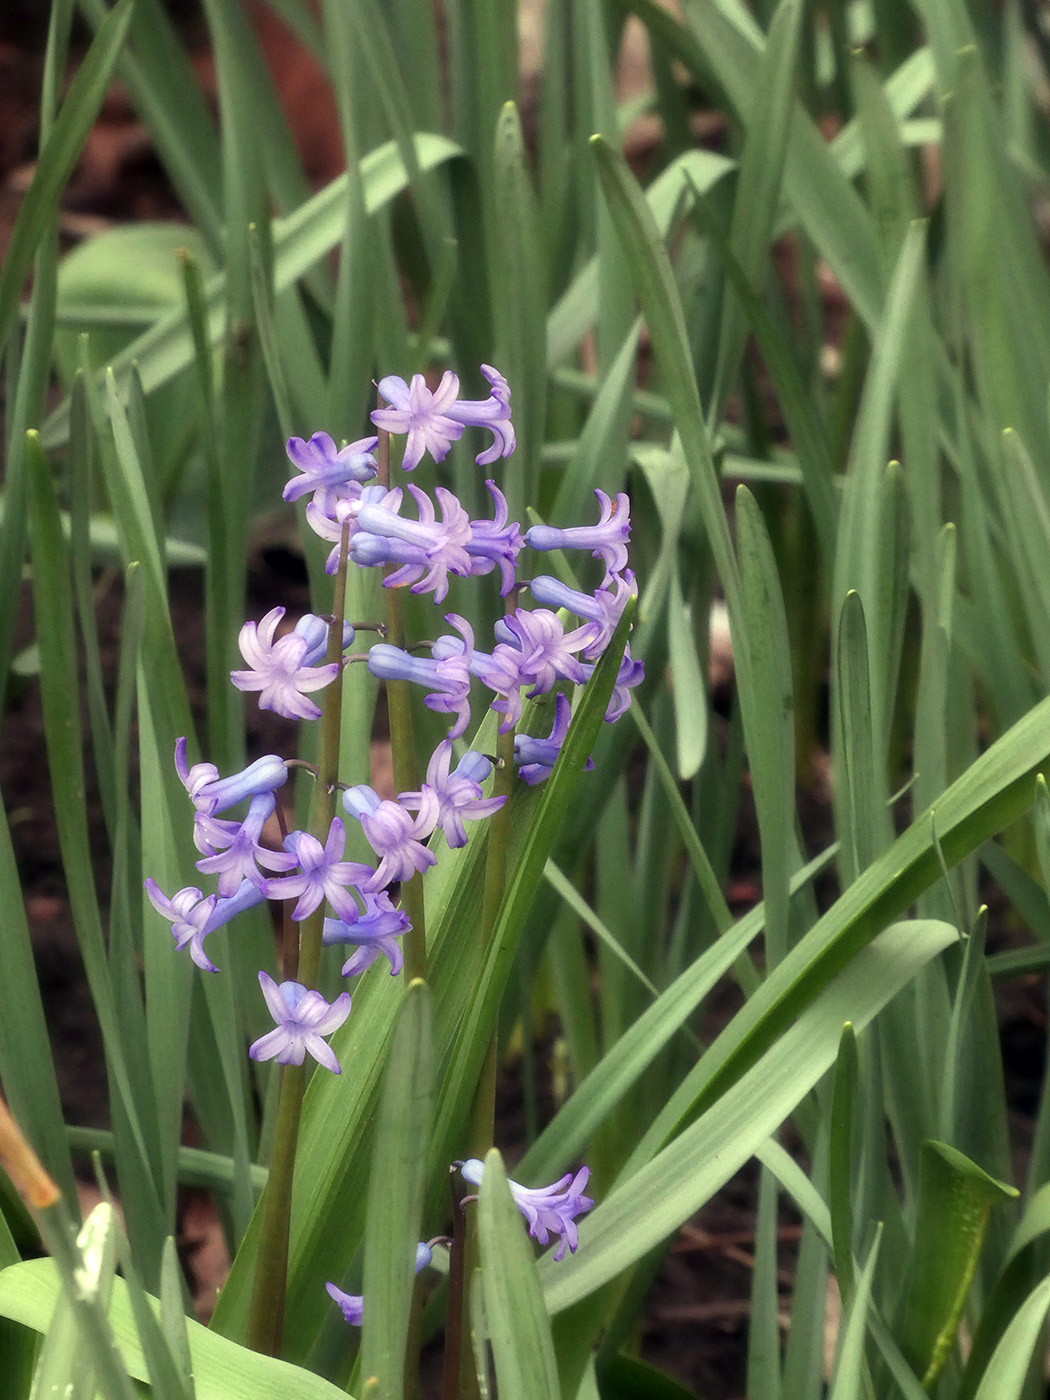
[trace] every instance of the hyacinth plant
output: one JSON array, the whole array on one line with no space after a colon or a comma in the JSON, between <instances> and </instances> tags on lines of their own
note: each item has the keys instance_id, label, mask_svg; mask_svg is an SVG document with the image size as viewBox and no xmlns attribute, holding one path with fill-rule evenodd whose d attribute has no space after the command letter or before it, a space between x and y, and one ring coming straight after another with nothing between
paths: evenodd
<instances>
[{"instance_id":1,"label":"hyacinth plant","mask_svg":"<svg viewBox=\"0 0 1050 1400\"><path fill-rule=\"evenodd\" d=\"M319 763L307 766L315 784L308 829L291 829L278 805L291 765L274 753L255 759L238 774L222 776L212 762L188 763L186 737L176 743L174 766L192 805L197 870L217 879L212 894L191 885L167 896L150 877L144 887L155 910L170 922L175 944L205 973L218 973L204 939L265 900L287 907L280 982L259 969L258 980L275 1027L251 1043L249 1056L284 1066L247 1333L249 1346L276 1356L281 1354L292 1191L307 1056L337 1076L342 1067L328 1039L352 1014L348 990L329 1001L317 987L323 947L339 945L343 979L360 977L383 954L391 973L424 990L428 972L423 882L438 861L436 833L450 851L467 845L466 822L490 821L481 912L484 938L492 940L509 877L505 831L516 787L548 781L567 737L574 689L588 682L616 637L620 642L605 720L620 719L645 672L621 640L636 582L628 566L630 500L597 491L601 517L595 524L519 529L496 482L486 481L494 518L472 521L452 491L436 487L437 506L419 486L392 484L390 439L405 435L400 471L412 472L426 455L440 463L468 425L489 429L493 443L475 457L482 468L513 455L516 443L507 382L494 368L481 366L493 392L483 402L460 399L458 377L449 370L433 392L419 373L409 384L390 375L379 382L382 406L371 414L380 434L338 448L328 433L288 440L288 458L297 471L282 492L287 502L305 501L304 520L321 539L332 543L324 571L335 580L330 616L306 615L278 636L286 610L279 606L241 628L238 643L246 668L231 671L232 684L284 718L320 722ZM433 750L420 786L383 798L369 783L352 783L338 765L342 676L354 660L386 683L395 779L414 783L410 686L421 688L425 707L453 722ZM478 649L470 622L451 612L443 619L454 631L416 645L407 640L398 588L444 602L452 576L497 580L505 608L490 652ZM557 1237L556 1261L578 1246L577 1218L591 1209L587 1167L547 1188L509 1187L539 1244ZM601 564L601 580L589 595L542 574L521 576L522 561L558 550L588 553ZM384 567L385 620L353 626L344 618L348 569ZM491 709L499 714L496 757L467 747L452 768L453 743L471 728L471 678L492 694ZM470 1127L471 1150L492 1146L494 1107L490 1082L478 1092ZM555 717L547 736L515 735L525 703L551 695ZM363 1300L328 1281L326 1288L349 1322L362 1323ZM357 822L371 851L371 863L346 859L348 817ZM474 1157L448 1167L479 1187L485 1164ZM463 1314L465 1264L454 1258L452 1306ZM350 652L360 632L398 638ZM465 1360L454 1346L445 1364L456 1385ZM416 1273L432 1262L432 1242L416 1246ZM268 821L275 818L283 839L277 850L263 839ZM456 1228L446 1244L470 1251L470 1235ZM525 591L544 607L519 606ZM477 1197L454 1195L457 1211ZM466 1336L462 1316L448 1335ZM496 766L495 792L482 792Z\"/></svg>"},{"instance_id":2,"label":"hyacinth plant","mask_svg":"<svg viewBox=\"0 0 1050 1400\"><path fill-rule=\"evenodd\" d=\"M436 487L441 519L423 489L391 485L391 436L406 434L400 470L413 471L426 453L439 463L468 425L489 428L494 443L475 457L480 467L511 456L515 446L507 381L487 364L481 367L493 393L480 403L458 398L459 378L449 370L432 393L421 375L379 380L379 395L393 405L371 413L380 435L337 448L328 432L288 441L288 457L298 471L283 491L287 502L308 497L304 518L319 537L334 542L324 570L336 579L332 616L305 615L279 638L283 607L243 626L237 642L248 668L230 672L237 689L259 694L259 706L293 720L322 720L310 830L288 830L276 796L288 781L288 761L271 754L224 778L212 763L187 764L185 737L175 744L175 768L193 806L193 835L202 874L218 876L216 893L189 886L169 896L147 878L149 902L171 923L172 938L204 972L217 973L203 940L264 900L289 903L280 984L261 969L258 980L276 1027L252 1043L249 1056L283 1065L270 1174L263 1205L248 1344L280 1356L294 1169L307 1055L334 1075L343 1072L328 1038L352 1012L349 990L329 1002L316 987L323 945L355 949L341 967L344 979L360 976L383 954L392 975L427 983L423 877L439 860L428 842L439 830L449 851L466 845L466 820L506 822L518 768L530 786L549 778L567 733L567 689L557 692L552 730L544 739L514 738L525 701L589 682L637 591L627 560L631 508L625 492L613 500L598 490L601 518L593 525L520 527L509 519L503 490L487 481L495 518L472 521L452 492ZM342 674L354 658L387 683L395 777L412 772L410 715L404 687L423 686L426 707L453 720L430 758L421 787L385 799L367 783L350 784L336 765ZM359 631L344 618L347 567L385 567L384 589L406 588L444 603L451 575L467 578L496 574L506 609L490 653L477 650L470 623L451 612L444 619L455 631L422 646L431 659L416 657L406 639L398 594L389 591L385 619L367 629L398 638L347 655ZM595 1204L584 1192L588 1168L543 1190L510 1185L530 1232L543 1245L557 1235L556 1261L579 1243L575 1220ZM525 547L535 553L582 549L602 564L602 580L589 595L539 574L535 597L581 617L580 627L567 627L552 608L521 608L517 596L532 583L517 574ZM496 760L468 747L452 770L452 742L470 727L471 678L495 694L490 706L501 715ZM504 839L489 837L482 918L491 939L509 876ZM644 673L627 646L621 648L605 720L620 719ZM375 864L346 860L346 816L333 814L337 794L344 813L359 822ZM489 1147L494 1130L492 1097L479 1092L471 1137ZM361 1299L327 1283L348 1322L361 1323ZM283 836L280 851L266 846L262 830L275 815ZM482 1183L483 1162L461 1163L465 1182ZM431 1247L419 1243L415 1271L431 1262ZM457 1384L463 1358L453 1350L447 1365ZM498 792L482 795L496 762ZM325 691L325 711L307 696ZM242 821L223 815L247 804ZM460 1311L465 1305L462 1289L451 1300Z\"/></svg>"},{"instance_id":3,"label":"hyacinth plant","mask_svg":"<svg viewBox=\"0 0 1050 1400\"><path fill-rule=\"evenodd\" d=\"M72 4L55 0L45 67L38 160L0 271L0 339L6 358L0 573L0 671L16 718L40 695L67 907L100 1029L110 1107L105 1129L64 1112L17 877L58 863L5 778L0 1080L33 1150L3 1116L0 1153L25 1197L0 1199L0 1372L9 1393L279 1400L410 1394L417 1341L445 1332L445 1393L595 1400L675 1388L646 1370L645 1298L672 1241L678 1280L707 1271L712 1239L686 1224L730 1183L754 1202L745 1277L714 1323L732 1394L772 1400L1032 1400L1041 1393L1050 1144L1048 1076L1032 1070L1022 1114L1008 1098L993 989L1019 1003L1043 993L1050 941L1047 701L1050 638L1050 281L1037 211L1048 176L1045 35L1033 6L944 0L906 5L548 0L541 62L527 52L532 8L423 0L269 0L334 93L346 170L311 188L243 0L204 0L217 88L208 100L159 0L77 0L95 35L66 85ZM72 247L58 201L114 72L152 141L185 217L178 225L109 229ZM214 1197L233 1262L207 1327L189 1318L177 1249L186 1186ZM605 724L636 668L605 635L634 590L616 535L628 489L638 600L631 646L648 675L621 723ZM311 596L245 607L246 580L272 540L305 562ZM492 1145L495 1083L522 1086L512 1183ZM78 1234L75 1172L93 1171L122 1212L104 1201ZM204 594L203 721L184 612ZM370 774L372 740L390 732L394 781ZM119 594L119 648L95 615ZM27 546L36 644L24 645ZM259 715L284 727L261 743Z\"/></svg>"}]
</instances>

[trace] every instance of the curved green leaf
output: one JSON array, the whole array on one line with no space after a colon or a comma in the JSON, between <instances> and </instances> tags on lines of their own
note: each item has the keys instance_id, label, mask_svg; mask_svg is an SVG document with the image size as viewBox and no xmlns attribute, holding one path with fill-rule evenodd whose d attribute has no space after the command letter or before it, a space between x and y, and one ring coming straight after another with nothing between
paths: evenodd
<instances>
[{"instance_id":1,"label":"curved green leaf","mask_svg":"<svg viewBox=\"0 0 1050 1400\"><path fill-rule=\"evenodd\" d=\"M316 1375L276 1359L262 1356L214 1333L192 1319L186 1322L197 1400L346 1400L345 1392ZM0 1271L0 1313L42 1333L48 1328L60 1290L58 1273L52 1259L36 1259ZM139 1381L150 1380L125 1282L116 1277L108 1315L117 1349L130 1375Z\"/></svg>"},{"instance_id":2,"label":"curved green leaf","mask_svg":"<svg viewBox=\"0 0 1050 1400\"><path fill-rule=\"evenodd\" d=\"M914 1253L915 1268L905 1307L902 1349L927 1389L932 1385L948 1360L984 1239L992 1204L1019 1196L1017 1189L994 1179L950 1145L931 1141L923 1144L920 1153L917 1217Z\"/></svg>"},{"instance_id":3,"label":"curved green leaf","mask_svg":"<svg viewBox=\"0 0 1050 1400\"><path fill-rule=\"evenodd\" d=\"M556 1313L585 1298L646 1254L692 1215L758 1150L835 1061L843 1022L850 1020L860 1029L931 959L956 940L956 930L945 924L928 921L900 924L888 930L846 968L780 1037L772 1048L706 1112L645 1165L623 1176L611 1194L580 1223L579 1252L555 1266L549 1254L540 1262L540 1274L549 1311Z\"/></svg>"}]
</instances>

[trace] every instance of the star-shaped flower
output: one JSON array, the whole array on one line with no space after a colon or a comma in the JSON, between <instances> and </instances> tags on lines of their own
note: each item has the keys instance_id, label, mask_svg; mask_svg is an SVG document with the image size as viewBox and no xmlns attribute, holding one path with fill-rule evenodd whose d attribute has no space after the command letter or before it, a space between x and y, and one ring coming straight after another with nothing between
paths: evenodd
<instances>
[{"instance_id":1,"label":"star-shaped flower","mask_svg":"<svg viewBox=\"0 0 1050 1400\"><path fill-rule=\"evenodd\" d=\"M446 737L435 749L428 765L425 782L421 791L399 793L399 802L410 808L422 808L427 790L434 793L438 799L439 807L436 824L442 827L448 846L454 848L467 844L467 834L463 824L464 820L478 820L490 816L504 804L506 796L484 798L480 784L489 775L492 765L490 760L476 751L467 751L454 772L450 773L452 742Z\"/></svg>"},{"instance_id":2,"label":"star-shaped flower","mask_svg":"<svg viewBox=\"0 0 1050 1400\"><path fill-rule=\"evenodd\" d=\"M344 992L329 1004L318 990L308 990L297 981L284 981L278 985L264 970L258 973L265 999L276 1024L276 1028L253 1043L248 1054L255 1060L275 1059L280 1065L301 1065L307 1052L321 1065L336 1074L342 1072L337 1057L323 1038L343 1024L351 1010L351 996Z\"/></svg>"},{"instance_id":3,"label":"star-shaped flower","mask_svg":"<svg viewBox=\"0 0 1050 1400\"><path fill-rule=\"evenodd\" d=\"M270 610L258 624L248 620L241 629L238 640L240 650L250 669L231 671L231 680L239 690L260 692L259 707L292 719L319 719L322 712L305 694L328 686L340 672L339 663L314 664L327 650L327 627L322 620L308 613L296 625L295 629L274 641L276 630L285 613L285 608L278 606ZM344 647L353 640L354 633L352 627L344 629ZM318 645L319 632L325 634Z\"/></svg>"},{"instance_id":4,"label":"star-shaped flower","mask_svg":"<svg viewBox=\"0 0 1050 1400\"><path fill-rule=\"evenodd\" d=\"M382 955L386 956L390 964L390 974L396 977L404 963L400 946L396 940L411 928L409 919L403 911L395 908L386 890L364 893L365 910L353 923L326 917L323 928L323 945L340 944L356 945L356 950L342 967L343 977L359 975Z\"/></svg>"},{"instance_id":5,"label":"star-shaped flower","mask_svg":"<svg viewBox=\"0 0 1050 1400\"><path fill-rule=\"evenodd\" d=\"M325 846L309 832L293 831L285 840L285 851L260 853L259 860L271 870L295 872L263 881L262 889L266 897L278 900L294 898L298 901L290 916L295 922L304 919L326 899L341 920L353 921L360 912L350 887L362 885L374 876L371 867L360 863L342 860L346 839L346 828L338 816L332 821Z\"/></svg>"},{"instance_id":6,"label":"star-shaped flower","mask_svg":"<svg viewBox=\"0 0 1050 1400\"><path fill-rule=\"evenodd\" d=\"M322 509L327 508L348 484L369 481L376 473L376 460L373 454L378 441L375 436L355 441L338 450L330 435L324 431L313 434L308 441L293 436L287 443L287 456L301 474L289 480L283 491L284 501L293 502L309 492L320 492Z\"/></svg>"}]
</instances>

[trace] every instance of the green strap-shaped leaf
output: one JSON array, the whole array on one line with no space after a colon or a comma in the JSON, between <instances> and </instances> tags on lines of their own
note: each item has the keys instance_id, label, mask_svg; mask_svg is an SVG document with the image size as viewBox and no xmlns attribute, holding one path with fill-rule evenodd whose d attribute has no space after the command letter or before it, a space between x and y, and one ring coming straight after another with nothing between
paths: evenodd
<instances>
[{"instance_id":1,"label":"green strap-shaped leaf","mask_svg":"<svg viewBox=\"0 0 1050 1400\"><path fill-rule=\"evenodd\" d=\"M46 1333L31 1400L48 1400L59 1394L66 1400L94 1400L98 1394L109 1400L133 1400L134 1388L115 1350L105 1321L115 1283L118 1226L112 1205L102 1202L92 1211L75 1240L61 1201L41 1213L40 1222L46 1241L59 1258L46 1260L54 1284L51 1299L55 1313L47 1312L43 1327L23 1317L15 1319ZM3 1272L3 1280L26 1267L18 1264Z\"/></svg>"},{"instance_id":2,"label":"green strap-shaped leaf","mask_svg":"<svg viewBox=\"0 0 1050 1400\"><path fill-rule=\"evenodd\" d=\"M958 1388L958 1400L971 1400L989 1370L992 1357L1023 1307L1045 1258L1046 1237L1050 1232L1050 1181L1035 1192L1018 1226L1003 1270L986 1299L973 1335L971 1347Z\"/></svg>"},{"instance_id":3,"label":"green strap-shaped leaf","mask_svg":"<svg viewBox=\"0 0 1050 1400\"><path fill-rule=\"evenodd\" d=\"M914 1252L915 1269L907 1297L901 1346L926 1388L930 1388L948 1360L981 1249L993 1203L1018 1197L1016 1188L996 1180L948 1144L929 1141L921 1145L917 1218Z\"/></svg>"},{"instance_id":4,"label":"green strap-shaped leaf","mask_svg":"<svg viewBox=\"0 0 1050 1400\"><path fill-rule=\"evenodd\" d=\"M560 1400L558 1373L549 1319L537 1273L535 1261L520 1214L511 1194L500 1154L495 1148L487 1154L478 1207L482 1274L486 1324L493 1355L501 1400Z\"/></svg>"},{"instance_id":5,"label":"green strap-shaped leaf","mask_svg":"<svg viewBox=\"0 0 1050 1400\"><path fill-rule=\"evenodd\" d=\"M1025 1386L1032 1360L1043 1336L1046 1317L1050 1304L1050 1276L1034 1289L1014 1316L991 1358L975 1396L975 1400L1018 1400L1025 1391Z\"/></svg>"},{"instance_id":6,"label":"green strap-shaped leaf","mask_svg":"<svg viewBox=\"0 0 1050 1400\"><path fill-rule=\"evenodd\" d=\"M186 1324L196 1390L196 1400L346 1400L345 1392L315 1374L239 1346L189 1319ZM58 1272L52 1259L39 1259L16 1265L0 1272L0 1313L42 1333L47 1330L60 1292ZM131 1376L146 1383L150 1377L136 1329L126 1284L119 1278L114 1280L108 1316L117 1350Z\"/></svg>"},{"instance_id":7,"label":"green strap-shaped leaf","mask_svg":"<svg viewBox=\"0 0 1050 1400\"><path fill-rule=\"evenodd\" d=\"M828 1190L835 1273L843 1302L848 1305L854 1290L854 1277L852 1243L852 1204L851 1200L854 1102L857 1087L858 1067L856 1037L852 1024L847 1022L843 1027L835 1066L829 1132Z\"/></svg>"},{"instance_id":8,"label":"green strap-shaped leaf","mask_svg":"<svg viewBox=\"0 0 1050 1400\"><path fill-rule=\"evenodd\" d=\"M758 65L754 106L742 153L730 235L732 249L749 284L760 290L768 264L795 103L794 95L803 7L797 0L780 0L770 25L769 34ZM746 339L746 319L734 293L728 292L723 304L715 385L708 408L710 424L719 423L738 373Z\"/></svg>"},{"instance_id":9,"label":"green strap-shaped leaf","mask_svg":"<svg viewBox=\"0 0 1050 1400\"><path fill-rule=\"evenodd\" d=\"M834 1062L844 1020L862 1029L927 962L956 940L956 931L949 925L925 920L893 926L856 958L777 1040L767 1053L702 1116L641 1167L625 1172L611 1194L581 1221L579 1252L555 1265L549 1255L540 1261L540 1274L549 1311L559 1312L598 1290L669 1236L722 1186L766 1141Z\"/></svg>"},{"instance_id":10,"label":"green strap-shaped leaf","mask_svg":"<svg viewBox=\"0 0 1050 1400\"><path fill-rule=\"evenodd\" d=\"M838 1362L830 1400L861 1400L866 1393L865 1384L867 1377L864 1353L873 1278L881 1241L882 1228L880 1224L864 1266L855 1295L850 1306L839 1352Z\"/></svg>"},{"instance_id":11,"label":"green strap-shaped leaf","mask_svg":"<svg viewBox=\"0 0 1050 1400\"><path fill-rule=\"evenodd\" d=\"M347 176L343 174L285 218L273 222L274 290L277 295L298 281L339 243L344 228L347 196ZM186 310L179 309L159 318L152 327L115 358L111 367L119 383L123 383L135 366L147 394L191 364L194 358L193 339ZM408 176L395 143L388 142L363 158L361 168L367 211L371 214L391 202L408 184ZM441 136L423 132L414 138L420 167L424 172L463 155L461 147ZM221 273L207 281L205 288L208 327L212 345L220 342L225 329L226 277ZM69 404L67 400L49 417L42 431L49 448L65 443L69 430Z\"/></svg>"},{"instance_id":12,"label":"green strap-shaped leaf","mask_svg":"<svg viewBox=\"0 0 1050 1400\"><path fill-rule=\"evenodd\" d=\"M376 1382L375 1395L389 1400L402 1394L413 1285L415 1256L423 1208L433 1108L433 1014L429 986L419 979L410 983L396 1029L384 1079L369 1189L369 1208L364 1257L364 1307L361 1354L362 1375Z\"/></svg>"}]
</instances>

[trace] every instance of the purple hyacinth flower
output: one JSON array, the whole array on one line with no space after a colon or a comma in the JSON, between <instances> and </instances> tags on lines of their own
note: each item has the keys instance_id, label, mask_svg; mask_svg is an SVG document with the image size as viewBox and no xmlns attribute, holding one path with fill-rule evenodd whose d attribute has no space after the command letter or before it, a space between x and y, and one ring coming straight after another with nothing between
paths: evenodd
<instances>
[{"instance_id":1,"label":"purple hyacinth flower","mask_svg":"<svg viewBox=\"0 0 1050 1400\"><path fill-rule=\"evenodd\" d=\"M339 1307L347 1324L354 1326L362 1326L364 1295L352 1295L341 1290L333 1282L327 1282L325 1286L329 1295Z\"/></svg>"},{"instance_id":2,"label":"purple hyacinth flower","mask_svg":"<svg viewBox=\"0 0 1050 1400\"><path fill-rule=\"evenodd\" d=\"M322 1037L329 1035L343 1024L351 1010L351 996L344 991L330 1005L318 990L308 990L297 981L285 981L278 984L264 971L259 971L259 980L269 1009L276 1023L276 1028L253 1043L249 1050L250 1057L257 1061L275 1059L280 1065L301 1065L307 1052L321 1065L336 1074L342 1073L337 1057Z\"/></svg>"},{"instance_id":3,"label":"purple hyacinth flower","mask_svg":"<svg viewBox=\"0 0 1050 1400\"><path fill-rule=\"evenodd\" d=\"M472 561L467 549L471 536L471 525L466 512L454 494L440 487L435 490L442 509L441 523L437 523L433 504L425 493L413 486L408 486L419 511L419 520L410 520L383 506L364 504L357 515L357 530L351 542L351 555L356 563L365 567L389 563L400 564L399 568L384 580L384 587L411 585L414 593L432 591L436 602L441 603L448 593L448 573L466 577L471 573Z\"/></svg>"},{"instance_id":4,"label":"purple hyacinth flower","mask_svg":"<svg viewBox=\"0 0 1050 1400\"><path fill-rule=\"evenodd\" d=\"M329 1295L340 1308L347 1323L354 1326L360 1326L362 1322L364 1296L347 1294L329 1281L325 1286ZM416 1247L415 1270L416 1275L432 1262L432 1250L428 1244L420 1242Z\"/></svg>"},{"instance_id":5,"label":"purple hyacinth flower","mask_svg":"<svg viewBox=\"0 0 1050 1400\"><path fill-rule=\"evenodd\" d=\"M196 804L198 795L203 788L219 780L220 776L218 768L213 763L201 762L190 767L187 762L187 738L181 737L176 741L175 754L175 763L177 772L192 801Z\"/></svg>"},{"instance_id":6,"label":"purple hyacinth flower","mask_svg":"<svg viewBox=\"0 0 1050 1400\"><path fill-rule=\"evenodd\" d=\"M261 792L273 791L287 780L288 771L284 760L276 755L268 755L256 760L240 773L221 778L216 767L209 763L200 763L188 768L186 759L187 743L184 737L177 740L175 752L176 769L198 812L213 816Z\"/></svg>"},{"instance_id":7,"label":"purple hyacinth flower","mask_svg":"<svg viewBox=\"0 0 1050 1400\"><path fill-rule=\"evenodd\" d=\"M470 687L470 658L473 652L473 631L465 618L449 613L444 619L461 633L462 640L449 637L441 639L447 646L434 645L432 659L421 658L385 643L378 643L369 650L367 667L375 677L386 680L403 680L428 687L432 693L424 697L424 704L435 713L452 714L458 716L448 736L456 739L464 732L470 721L469 691Z\"/></svg>"},{"instance_id":8,"label":"purple hyacinth flower","mask_svg":"<svg viewBox=\"0 0 1050 1400\"><path fill-rule=\"evenodd\" d=\"M323 847L317 838L306 832L294 831L285 838L285 852L260 852L259 860L269 869L296 872L266 880L261 887L267 898L278 900L294 898L298 901L290 916L295 922L307 918L326 898L340 919L354 921L359 911L351 887L362 887L374 875L370 866L342 859L346 838L346 828L338 817L332 821L326 843Z\"/></svg>"},{"instance_id":9,"label":"purple hyacinth flower","mask_svg":"<svg viewBox=\"0 0 1050 1400\"><path fill-rule=\"evenodd\" d=\"M388 489L379 482L362 486L351 482L338 499L331 502L323 501L319 494L306 507L306 520L315 534L333 545L325 564L325 573L331 575L337 573L344 529L350 542L359 531L358 516L364 505L378 505L396 513L400 508L403 493L400 488Z\"/></svg>"},{"instance_id":10,"label":"purple hyacinth flower","mask_svg":"<svg viewBox=\"0 0 1050 1400\"><path fill-rule=\"evenodd\" d=\"M195 846L205 854L196 864L201 874L218 875L218 895L228 897L236 893L245 879L261 887L266 877L259 869L257 864L263 827L276 808L276 799L271 791L252 796L247 815L242 822L228 821L199 812L195 814L194 831Z\"/></svg>"},{"instance_id":11,"label":"purple hyacinth flower","mask_svg":"<svg viewBox=\"0 0 1050 1400\"><path fill-rule=\"evenodd\" d=\"M615 590L600 589L589 595L571 588L552 576L541 575L529 581L529 590L536 602L552 608L565 608L592 622L591 636L581 653L584 660L594 661L601 655L611 638L628 599L636 594L635 577L630 569L614 577Z\"/></svg>"},{"instance_id":12,"label":"purple hyacinth flower","mask_svg":"<svg viewBox=\"0 0 1050 1400\"><path fill-rule=\"evenodd\" d=\"M549 777L567 734L571 716L571 705L567 696L560 691L555 698L555 717L550 734L546 739L519 734L515 735L514 750L515 763L519 765L519 775L528 785L537 785ZM592 758L588 758L584 771L592 771L595 766Z\"/></svg>"},{"instance_id":13,"label":"purple hyacinth flower","mask_svg":"<svg viewBox=\"0 0 1050 1400\"><path fill-rule=\"evenodd\" d=\"M286 611L279 606L270 610L258 624L248 621L240 630L238 642L242 654L250 669L231 671L231 680L239 690L260 692L259 707L292 719L319 719L322 712L305 694L328 686L340 672L339 663L313 664L327 651L327 623L312 614L305 615L291 632L274 641L275 631ZM354 638L353 629L344 627L344 648Z\"/></svg>"},{"instance_id":14,"label":"purple hyacinth flower","mask_svg":"<svg viewBox=\"0 0 1050 1400\"><path fill-rule=\"evenodd\" d=\"M523 682L531 682L533 687L527 694L532 698L551 689L559 677L580 684L586 678L582 663L573 654L588 644L593 629L587 624L566 634L556 614L544 608L529 610L519 608L496 624L495 631L502 644L515 645L523 656L518 669Z\"/></svg>"},{"instance_id":15,"label":"purple hyacinth flower","mask_svg":"<svg viewBox=\"0 0 1050 1400\"><path fill-rule=\"evenodd\" d=\"M495 504L494 519L471 521L471 538L466 548L473 561L471 571L473 575L484 575L499 567L501 575L501 596L506 597L516 585L516 560L524 544L518 523L509 521L509 512L506 498L493 481L487 480L486 485Z\"/></svg>"},{"instance_id":16,"label":"purple hyacinth flower","mask_svg":"<svg viewBox=\"0 0 1050 1400\"><path fill-rule=\"evenodd\" d=\"M294 502L307 493L319 491L331 501L338 496L340 489L351 483L363 483L376 475L376 461L373 453L379 439L373 436L350 443L338 450L330 435L322 431L314 434L308 441L293 436L287 443L287 456L301 474L289 480L283 491L283 500Z\"/></svg>"},{"instance_id":17,"label":"purple hyacinth flower","mask_svg":"<svg viewBox=\"0 0 1050 1400\"><path fill-rule=\"evenodd\" d=\"M353 923L329 918L324 921L322 942L325 946L338 943L356 945L356 951L342 967L342 976L347 977L360 974L383 954L390 963L392 977L399 973L403 964L403 957L400 946L396 940L411 928L409 919L403 911L395 908L387 891L364 892L365 910Z\"/></svg>"},{"instance_id":18,"label":"purple hyacinth flower","mask_svg":"<svg viewBox=\"0 0 1050 1400\"><path fill-rule=\"evenodd\" d=\"M219 970L210 960L203 946L204 938L244 910L262 902L265 896L259 886L246 878L236 893L227 899L212 894L204 898L201 891L194 887L187 887L168 899L151 878L144 882L147 894L155 909L171 922L176 949L180 951L188 947L194 963L204 971L215 972Z\"/></svg>"},{"instance_id":19,"label":"purple hyacinth flower","mask_svg":"<svg viewBox=\"0 0 1050 1400\"><path fill-rule=\"evenodd\" d=\"M522 707L521 687L525 679L522 673L523 654L519 648L505 643L497 643L490 654L473 651L470 663L471 673L499 697L489 707L503 713L504 717L499 726L499 732L504 733L513 727L521 717Z\"/></svg>"},{"instance_id":20,"label":"purple hyacinth flower","mask_svg":"<svg viewBox=\"0 0 1050 1400\"><path fill-rule=\"evenodd\" d=\"M490 385L492 392L487 400L479 401L464 400L455 402L446 409L447 417L461 424L488 428L493 434L493 444L475 457L476 465L487 466L512 454L516 445L515 434L510 418L510 390L505 378L493 367L483 364L480 369Z\"/></svg>"},{"instance_id":21,"label":"purple hyacinth flower","mask_svg":"<svg viewBox=\"0 0 1050 1400\"><path fill-rule=\"evenodd\" d=\"M404 881L436 864L436 856L422 843L434 830L437 820L439 804L436 794L424 786L422 803L415 818L397 802L380 799L377 793L366 785L358 785L343 792L343 804L347 812L360 819L365 836L381 862L370 878L361 884L362 892L372 892L398 881Z\"/></svg>"},{"instance_id":22,"label":"purple hyacinth flower","mask_svg":"<svg viewBox=\"0 0 1050 1400\"><path fill-rule=\"evenodd\" d=\"M405 471L413 470L427 451L436 463L442 461L453 442L462 437L463 425L447 414L458 393L459 379L452 371L445 371L436 391L429 390L422 374L413 375L410 385L397 376L385 376L378 384L378 392L391 406L372 411L371 420L376 426L394 435L407 434L402 466Z\"/></svg>"},{"instance_id":23,"label":"purple hyacinth flower","mask_svg":"<svg viewBox=\"0 0 1050 1400\"><path fill-rule=\"evenodd\" d=\"M631 705L630 690L639 685L644 678L644 663L640 660L635 660L631 657L629 642L625 649L609 704L606 710L604 718L607 723L615 722ZM594 670L594 665L587 665L585 678L589 680Z\"/></svg>"},{"instance_id":24,"label":"purple hyacinth flower","mask_svg":"<svg viewBox=\"0 0 1050 1400\"><path fill-rule=\"evenodd\" d=\"M560 1236L560 1244L554 1256L555 1262L561 1262L567 1250L575 1252L578 1246L578 1235L575 1219L593 1208L594 1201L582 1192L589 1178L589 1167L584 1167L574 1176L569 1172L549 1187L533 1189L523 1187L512 1180L507 1180L514 1200L529 1225L529 1233L542 1245L546 1245L552 1235ZM470 1159L462 1164L461 1173L469 1183L480 1186L484 1171L484 1163L477 1159Z\"/></svg>"},{"instance_id":25,"label":"purple hyacinth flower","mask_svg":"<svg viewBox=\"0 0 1050 1400\"><path fill-rule=\"evenodd\" d=\"M463 824L464 820L478 820L490 816L506 802L506 796L484 798L480 784L488 775L492 766L490 760L476 751L467 751L454 772L450 774L452 747L451 740L446 738L435 748L429 763L422 791L399 793L399 802L410 808L422 808L427 790L437 795L439 807L436 825L441 825L448 847L457 848L467 844L467 834Z\"/></svg>"},{"instance_id":26,"label":"purple hyacinth flower","mask_svg":"<svg viewBox=\"0 0 1050 1400\"><path fill-rule=\"evenodd\" d=\"M526 532L526 541L530 547L539 551L546 551L560 548L590 550L595 558L601 558L607 568L601 587L607 586L614 573L623 571L628 561L627 542L630 536L630 502L626 493L618 493L615 502L604 492L597 488L594 492L602 507L600 522L596 525L571 527L562 529L544 525L533 526Z\"/></svg>"}]
</instances>

